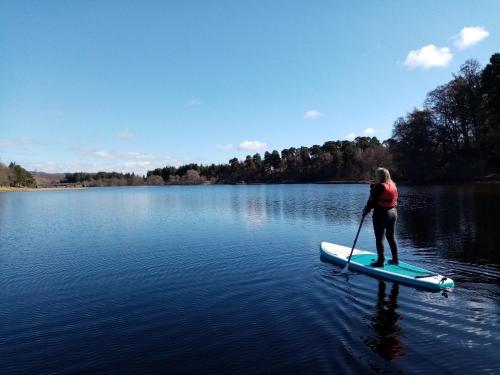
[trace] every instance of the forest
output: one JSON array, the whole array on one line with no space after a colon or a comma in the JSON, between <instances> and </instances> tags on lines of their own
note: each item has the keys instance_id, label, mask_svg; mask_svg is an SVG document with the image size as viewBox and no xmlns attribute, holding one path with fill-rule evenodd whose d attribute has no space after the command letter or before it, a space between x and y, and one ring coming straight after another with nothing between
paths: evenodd
<instances>
[{"instance_id":1,"label":"forest","mask_svg":"<svg viewBox=\"0 0 500 375\"><path fill-rule=\"evenodd\" d=\"M83 173L67 173L59 182L92 186L186 184L219 183L226 184L255 183L292 183L346 181L366 181L372 176L375 168L381 166L389 168L397 181L403 181L412 183L463 182L478 180L499 179L500 163L500 53L495 53L483 69L476 60L467 60L450 81L436 88L428 93L421 108L416 108L394 122L391 138L381 142L375 137L358 137L352 141L329 141L319 145L292 147L280 151L274 150L247 156L243 159L233 158L226 164L167 166L148 171L146 176L113 172ZM12 163L8 167L0 163L0 185L21 186L33 186L35 182L33 176L19 165Z\"/></svg>"},{"instance_id":2,"label":"forest","mask_svg":"<svg viewBox=\"0 0 500 375\"><path fill-rule=\"evenodd\" d=\"M395 121L392 136L385 143L392 157L396 171L401 179L413 182L466 181L478 178L493 177L500 171L500 53L491 56L489 64L482 69L477 61L471 60L465 62L449 82L436 88L427 94L422 109L416 109Z\"/></svg>"}]
</instances>

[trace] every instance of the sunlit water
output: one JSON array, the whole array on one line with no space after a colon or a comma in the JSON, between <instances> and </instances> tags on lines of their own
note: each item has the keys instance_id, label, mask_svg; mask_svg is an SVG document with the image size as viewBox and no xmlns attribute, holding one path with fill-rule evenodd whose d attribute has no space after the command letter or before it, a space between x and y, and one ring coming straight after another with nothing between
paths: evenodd
<instances>
[{"instance_id":1,"label":"sunlit water","mask_svg":"<svg viewBox=\"0 0 500 375\"><path fill-rule=\"evenodd\" d=\"M401 200L397 230L402 260L451 276L458 285L447 293L429 292L351 272L346 276L338 276L339 268L320 259L319 245L322 240L351 246L368 192L367 185L266 185L258 186L191 186L112 188L34 193L0 193L0 373L126 372L215 373L254 372L401 372L412 373L461 372L500 372L500 187L495 185L456 187L400 187ZM361 232L357 248L373 250L373 232L369 220Z\"/></svg>"}]
</instances>

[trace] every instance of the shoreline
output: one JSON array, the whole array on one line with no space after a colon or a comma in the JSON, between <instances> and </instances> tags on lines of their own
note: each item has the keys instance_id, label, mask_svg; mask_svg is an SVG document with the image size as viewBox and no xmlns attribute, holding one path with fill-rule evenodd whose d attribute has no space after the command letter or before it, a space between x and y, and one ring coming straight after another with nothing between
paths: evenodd
<instances>
[{"instance_id":1,"label":"shoreline","mask_svg":"<svg viewBox=\"0 0 500 375\"><path fill-rule=\"evenodd\" d=\"M72 190L79 190L88 189L88 187L50 187L38 188L18 187L14 187L0 186L0 193L11 192L36 192L51 191Z\"/></svg>"},{"instance_id":2,"label":"shoreline","mask_svg":"<svg viewBox=\"0 0 500 375\"><path fill-rule=\"evenodd\" d=\"M126 187L149 186L201 186L212 185L216 186L225 185L241 186L260 185L282 185L319 184L328 185L355 184L353 185L366 184L370 184L370 181L347 181L329 181L307 182L291 182L269 183L243 183L231 184L227 183L213 184L167 184L157 185L153 184L129 185L93 186L63 187L43 187L39 188L19 187L0 186L0 193L15 192L41 192L54 191L77 190L84 190L94 188ZM398 183L398 185L428 186L435 185L493 185L500 184L500 181L496 180L487 181L483 180L481 181L473 181L461 183L445 182L446 183L440 182L424 184L413 184L403 181Z\"/></svg>"}]
</instances>

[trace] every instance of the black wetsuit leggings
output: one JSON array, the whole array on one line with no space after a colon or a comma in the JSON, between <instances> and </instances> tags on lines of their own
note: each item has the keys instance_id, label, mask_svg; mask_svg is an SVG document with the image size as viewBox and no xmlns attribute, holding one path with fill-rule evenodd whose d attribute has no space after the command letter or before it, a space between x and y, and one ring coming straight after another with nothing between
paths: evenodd
<instances>
[{"instance_id":1,"label":"black wetsuit leggings","mask_svg":"<svg viewBox=\"0 0 500 375\"><path fill-rule=\"evenodd\" d=\"M395 207L388 210L375 207L373 215L373 224L376 240L378 259L380 261L384 260L384 234L389 244L393 259L398 259L398 249L395 237L395 226L397 219L397 211Z\"/></svg>"}]
</instances>

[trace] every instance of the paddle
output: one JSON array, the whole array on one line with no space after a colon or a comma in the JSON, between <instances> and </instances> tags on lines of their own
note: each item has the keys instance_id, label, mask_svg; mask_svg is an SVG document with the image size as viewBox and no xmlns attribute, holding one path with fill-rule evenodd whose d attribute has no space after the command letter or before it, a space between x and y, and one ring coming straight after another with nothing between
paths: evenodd
<instances>
[{"instance_id":1,"label":"paddle","mask_svg":"<svg viewBox=\"0 0 500 375\"><path fill-rule=\"evenodd\" d=\"M348 271L348 267L357 241L359 234L363 223L364 217L367 215L363 214L362 217L353 245L347 262L345 266L342 270L341 273L345 273Z\"/></svg>"}]
</instances>

